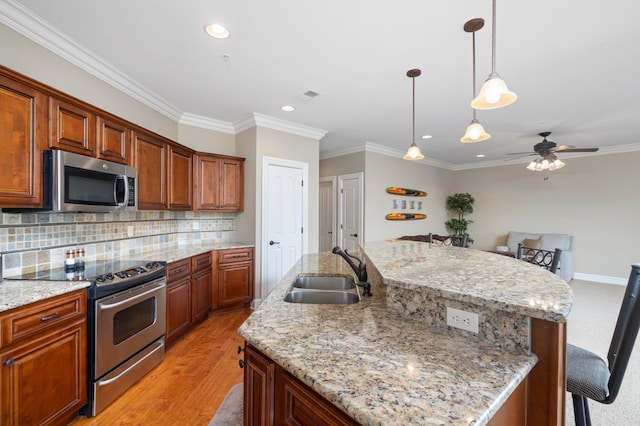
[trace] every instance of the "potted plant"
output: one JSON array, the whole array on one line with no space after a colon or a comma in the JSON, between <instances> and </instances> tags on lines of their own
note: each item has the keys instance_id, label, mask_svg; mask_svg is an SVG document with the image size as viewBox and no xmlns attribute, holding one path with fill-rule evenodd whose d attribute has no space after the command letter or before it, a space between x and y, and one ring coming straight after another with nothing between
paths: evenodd
<instances>
[{"instance_id":1,"label":"potted plant","mask_svg":"<svg viewBox=\"0 0 640 426\"><path fill-rule=\"evenodd\" d=\"M473 213L473 205L475 201L472 195L468 193L457 193L448 197L446 201L447 210L455 212L458 216L451 218L445 222L445 225L454 232L454 238L456 237L463 238L466 234L467 238L467 244L471 245L474 241L467 232L467 227L469 223L473 223L473 221L465 218L465 214Z\"/></svg>"}]
</instances>

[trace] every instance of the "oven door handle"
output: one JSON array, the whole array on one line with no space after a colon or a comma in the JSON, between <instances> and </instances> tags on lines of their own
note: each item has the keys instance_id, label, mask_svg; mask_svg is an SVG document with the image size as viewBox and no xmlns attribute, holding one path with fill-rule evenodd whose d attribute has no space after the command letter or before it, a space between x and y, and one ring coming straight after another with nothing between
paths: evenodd
<instances>
[{"instance_id":1,"label":"oven door handle","mask_svg":"<svg viewBox=\"0 0 640 426\"><path fill-rule=\"evenodd\" d=\"M150 352L140 359L134 364L130 366L116 376L110 379L103 381L99 382L98 386L105 386L116 381L125 375L134 368L138 366L142 362L148 358L156 353L158 349L159 349L163 346L162 342L155 343L158 347Z\"/></svg>"},{"instance_id":2,"label":"oven door handle","mask_svg":"<svg viewBox=\"0 0 640 426\"><path fill-rule=\"evenodd\" d=\"M99 306L102 309L109 309L118 307L133 302L150 294L165 286L165 284L161 284L150 289L144 292L134 296L126 298L126 299L116 303L106 304L100 303Z\"/></svg>"}]
</instances>

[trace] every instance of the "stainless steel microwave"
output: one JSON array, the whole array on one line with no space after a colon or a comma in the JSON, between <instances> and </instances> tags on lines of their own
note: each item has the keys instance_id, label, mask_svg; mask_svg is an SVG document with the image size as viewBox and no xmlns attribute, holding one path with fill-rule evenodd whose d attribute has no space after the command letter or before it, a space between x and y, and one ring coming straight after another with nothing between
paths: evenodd
<instances>
[{"instance_id":1,"label":"stainless steel microwave","mask_svg":"<svg viewBox=\"0 0 640 426\"><path fill-rule=\"evenodd\" d=\"M137 209L137 169L121 164L59 150L45 150L43 160L44 210L68 212L95 212L128 211Z\"/></svg>"}]
</instances>

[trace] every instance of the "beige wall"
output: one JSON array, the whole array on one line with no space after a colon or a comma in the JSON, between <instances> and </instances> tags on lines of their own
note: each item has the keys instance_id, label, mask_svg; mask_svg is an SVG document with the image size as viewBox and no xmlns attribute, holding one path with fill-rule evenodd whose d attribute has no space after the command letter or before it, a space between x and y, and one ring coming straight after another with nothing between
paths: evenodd
<instances>
[{"instance_id":1,"label":"beige wall","mask_svg":"<svg viewBox=\"0 0 640 426\"><path fill-rule=\"evenodd\" d=\"M575 273L615 277L628 277L631 264L640 261L640 252L637 247L640 236L640 228L635 221L640 215L640 203L636 194L640 175L640 152L565 159L566 167L552 172L533 172L526 170L523 164L455 172L455 192L470 192L475 198L474 213L470 216L474 221L468 230L476 241L474 248L489 249L501 243L509 230L520 231L568 233L575 236Z\"/></svg>"},{"instance_id":2,"label":"beige wall","mask_svg":"<svg viewBox=\"0 0 640 426\"><path fill-rule=\"evenodd\" d=\"M147 129L173 140L177 140L178 127L175 121L135 100L121 91L109 85L5 26L0 23L0 64L11 69L118 116Z\"/></svg>"},{"instance_id":3,"label":"beige wall","mask_svg":"<svg viewBox=\"0 0 640 426\"><path fill-rule=\"evenodd\" d=\"M214 153L235 156L236 152L235 135L202 128L194 127L180 124L178 127L178 137L177 142L191 148L196 151Z\"/></svg>"},{"instance_id":4,"label":"beige wall","mask_svg":"<svg viewBox=\"0 0 640 426\"><path fill-rule=\"evenodd\" d=\"M337 176L346 174L364 172L366 167L365 152L360 152L322 160L320 163L319 169L320 177L324 177Z\"/></svg>"},{"instance_id":5,"label":"beige wall","mask_svg":"<svg viewBox=\"0 0 640 426\"><path fill-rule=\"evenodd\" d=\"M399 237L405 235L427 234L430 232L439 234L446 233L445 221L447 220L445 204L446 198L451 192L453 187L452 180L454 172L417 162L413 162L374 153L367 153L366 158L365 187L365 241L373 241ZM425 220L404 221L387 221L384 215L395 212L420 213L428 214ZM412 197L396 196L386 192L386 188L391 186L402 187L426 191L427 197ZM399 207L396 211L392 207L392 200L397 201ZM407 208L403 210L400 205L403 200L407 202ZM415 201L415 209L410 209L410 201ZM422 210L418 210L418 202L422 202Z\"/></svg>"}]
</instances>

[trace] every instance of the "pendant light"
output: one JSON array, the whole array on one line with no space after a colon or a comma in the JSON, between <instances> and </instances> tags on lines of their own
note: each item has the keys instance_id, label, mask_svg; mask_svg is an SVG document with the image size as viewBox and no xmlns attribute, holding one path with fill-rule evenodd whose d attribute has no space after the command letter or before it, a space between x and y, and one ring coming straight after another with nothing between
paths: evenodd
<instances>
[{"instance_id":1,"label":"pendant light","mask_svg":"<svg viewBox=\"0 0 640 426\"><path fill-rule=\"evenodd\" d=\"M476 118L476 110L473 108L473 117L465 132L464 136L460 140L460 142L467 143L480 142L488 139L492 136L487 133L481 123ZM484 20L481 18L476 18L466 22L463 28L465 32L472 32L472 44L473 66L473 76L472 89L473 87L472 97L474 97L476 93L476 72L475 49L475 32L484 27Z\"/></svg>"},{"instance_id":2,"label":"pendant light","mask_svg":"<svg viewBox=\"0 0 640 426\"><path fill-rule=\"evenodd\" d=\"M495 70L496 33L496 0L493 0L492 19L492 71L482 86L479 94L476 98L472 100L471 105L474 109L486 110L500 108L511 104L517 99L517 95L513 92L509 91L506 84Z\"/></svg>"},{"instance_id":3,"label":"pendant light","mask_svg":"<svg viewBox=\"0 0 640 426\"><path fill-rule=\"evenodd\" d=\"M416 145L415 140L415 78L421 75L421 69L412 69L407 72L407 76L412 78L413 84L413 108L412 112L413 116L412 142L407 152L402 159L409 160L416 160L423 159L424 155L421 153L420 148Z\"/></svg>"}]
</instances>

